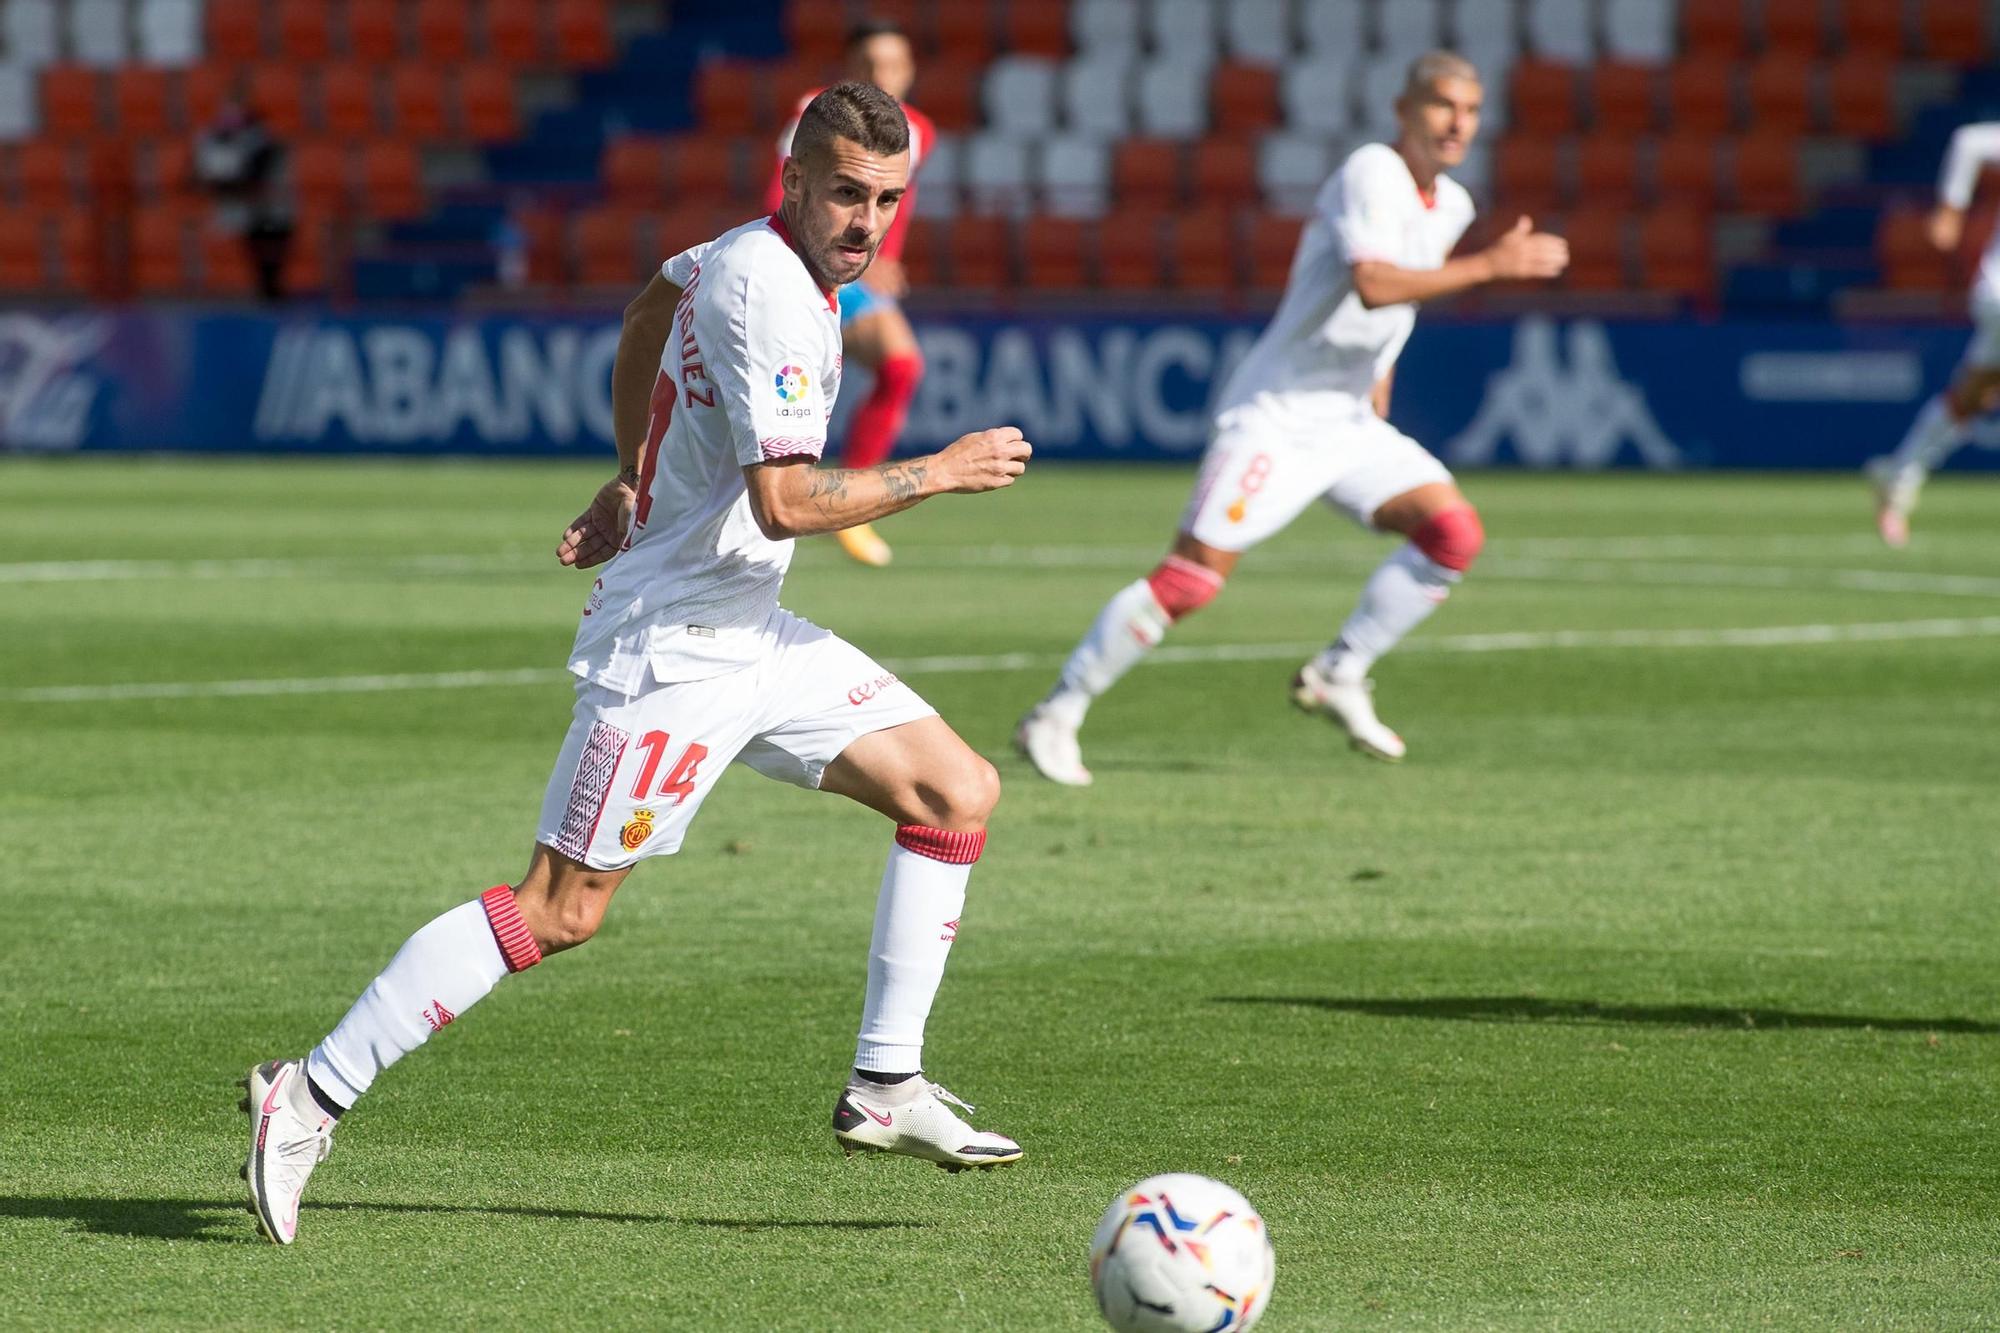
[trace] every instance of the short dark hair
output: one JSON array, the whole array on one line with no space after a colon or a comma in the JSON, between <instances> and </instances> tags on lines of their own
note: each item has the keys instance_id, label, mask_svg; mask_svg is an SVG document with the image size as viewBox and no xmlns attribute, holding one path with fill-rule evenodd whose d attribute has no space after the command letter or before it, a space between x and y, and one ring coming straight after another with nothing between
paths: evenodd
<instances>
[{"instance_id":1,"label":"short dark hair","mask_svg":"<svg viewBox=\"0 0 2000 1333\"><path fill-rule=\"evenodd\" d=\"M892 156L909 149L909 124L898 100L873 85L849 80L832 86L819 93L802 112L792 139L791 155L803 161L810 159L835 138L846 138L872 154Z\"/></svg>"},{"instance_id":2,"label":"short dark hair","mask_svg":"<svg viewBox=\"0 0 2000 1333\"><path fill-rule=\"evenodd\" d=\"M909 40L906 31L897 23L889 19L871 16L858 21L848 29L843 48L848 51L876 37L891 36Z\"/></svg>"}]
</instances>

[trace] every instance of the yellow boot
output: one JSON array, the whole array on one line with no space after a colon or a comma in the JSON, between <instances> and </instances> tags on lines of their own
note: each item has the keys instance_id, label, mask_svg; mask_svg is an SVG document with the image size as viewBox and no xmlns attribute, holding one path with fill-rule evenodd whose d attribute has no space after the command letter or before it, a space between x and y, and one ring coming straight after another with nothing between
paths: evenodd
<instances>
[{"instance_id":1,"label":"yellow boot","mask_svg":"<svg viewBox=\"0 0 2000 1333\"><path fill-rule=\"evenodd\" d=\"M891 563L892 555L891 549L869 524L863 524L838 532L835 535L846 554L857 562L873 567L886 567Z\"/></svg>"}]
</instances>

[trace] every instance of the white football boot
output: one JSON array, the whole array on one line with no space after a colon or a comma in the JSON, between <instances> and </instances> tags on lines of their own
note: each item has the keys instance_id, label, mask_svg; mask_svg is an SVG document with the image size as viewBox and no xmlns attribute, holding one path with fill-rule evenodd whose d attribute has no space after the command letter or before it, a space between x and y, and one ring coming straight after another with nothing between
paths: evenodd
<instances>
[{"instance_id":1,"label":"white football boot","mask_svg":"<svg viewBox=\"0 0 2000 1333\"><path fill-rule=\"evenodd\" d=\"M1909 517L1914 510L1923 479L1921 472L1897 467L1893 460L1885 456L1870 460L1865 469L1875 489L1877 530L1885 544L1898 550L1909 542Z\"/></svg>"},{"instance_id":2,"label":"white football boot","mask_svg":"<svg viewBox=\"0 0 2000 1333\"><path fill-rule=\"evenodd\" d=\"M1078 787L1091 785L1094 776L1082 763L1077 728L1060 718L1045 704L1038 704L1019 721L1013 739L1014 747L1027 759L1040 775L1059 784Z\"/></svg>"},{"instance_id":3,"label":"white football boot","mask_svg":"<svg viewBox=\"0 0 2000 1333\"><path fill-rule=\"evenodd\" d=\"M329 1155L335 1121L312 1100L302 1061L270 1061L253 1068L246 1079L238 1082L248 1093L239 1106L250 1116L250 1153L241 1173L247 1184L253 1213L261 1230L271 1242L286 1246L295 1240L300 1198L312 1170Z\"/></svg>"},{"instance_id":4,"label":"white football boot","mask_svg":"<svg viewBox=\"0 0 2000 1333\"><path fill-rule=\"evenodd\" d=\"M1406 755L1406 745L1400 736L1380 721L1372 705L1372 680L1340 681L1313 660L1302 666L1292 679L1291 696L1295 705L1307 712L1323 713L1344 727L1355 750L1386 762L1397 762Z\"/></svg>"},{"instance_id":5,"label":"white football boot","mask_svg":"<svg viewBox=\"0 0 2000 1333\"><path fill-rule=\"evenodd\" d=\"M931 1161L954 1173L967 1168L984 1169L1013 1164L1023 1156L1021 1146L1003 1135L976 1130L950 1108L954 1105L972 1114L976 1109L920 1074L900 1084L880 1085L852 1078L836 1103L833 1119L836 1140L850 1157L857 1151L903 1154Z\"/></svg>"}]
</instances>

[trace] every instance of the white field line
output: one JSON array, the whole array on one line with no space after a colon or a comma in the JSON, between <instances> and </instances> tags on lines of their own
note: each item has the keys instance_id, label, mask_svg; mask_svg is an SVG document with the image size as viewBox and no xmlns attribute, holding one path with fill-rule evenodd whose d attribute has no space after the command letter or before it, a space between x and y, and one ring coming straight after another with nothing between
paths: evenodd
<instances>
[{"instance_id":1,"label":"white field line","mask_svg":"<svg viewBox=\"0 0 2000 1333\"><path fill-rule=\"evenodd\" d=\"M1536 631L1419 638L1397 649L1401 652L1475 653L1571 649L1749 648L2000 636L2000 616L1884 622L1834 623L1726 628ZM544 685L572 679L565 670L551 668L295 678L26 687L0 691L0 703L70 703L388 692ZM1060 654L1022 653L883 658L884 667L910 676L1054 669L1064 661ZM1161 646L1142 660L1147 665L1299 659L1319 650L1318 642Z\"/></svg>"}]
</instances>

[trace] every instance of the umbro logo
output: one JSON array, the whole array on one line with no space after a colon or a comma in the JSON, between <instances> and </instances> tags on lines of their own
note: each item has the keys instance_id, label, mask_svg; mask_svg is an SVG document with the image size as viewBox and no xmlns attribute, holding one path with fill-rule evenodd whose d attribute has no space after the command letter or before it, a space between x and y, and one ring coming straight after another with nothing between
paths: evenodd
<instances>
[{"instance_id":1,"label":"umbro logo","mask_svg":"<svg viewBox=\"0 0 2000 1333\"><path fill-rule=\"evenodd\" d=\"M444 1006L441 1001L433 1000L432 1005L421 1012L432 1031L438 1031L453 1022L457 1015Z\"/></svg>"},{"instance_id":2,"label":"umbro logo","mask_svg":"<svg viewBox=\"0 0 2000 1333\"><path fill-rule=\"evenodd\" d=\"M943 932L940 937L942 941L947 942L955 941L955 937L959 922L956 918L943 923Z\"/></svg>"}]
</instances>

